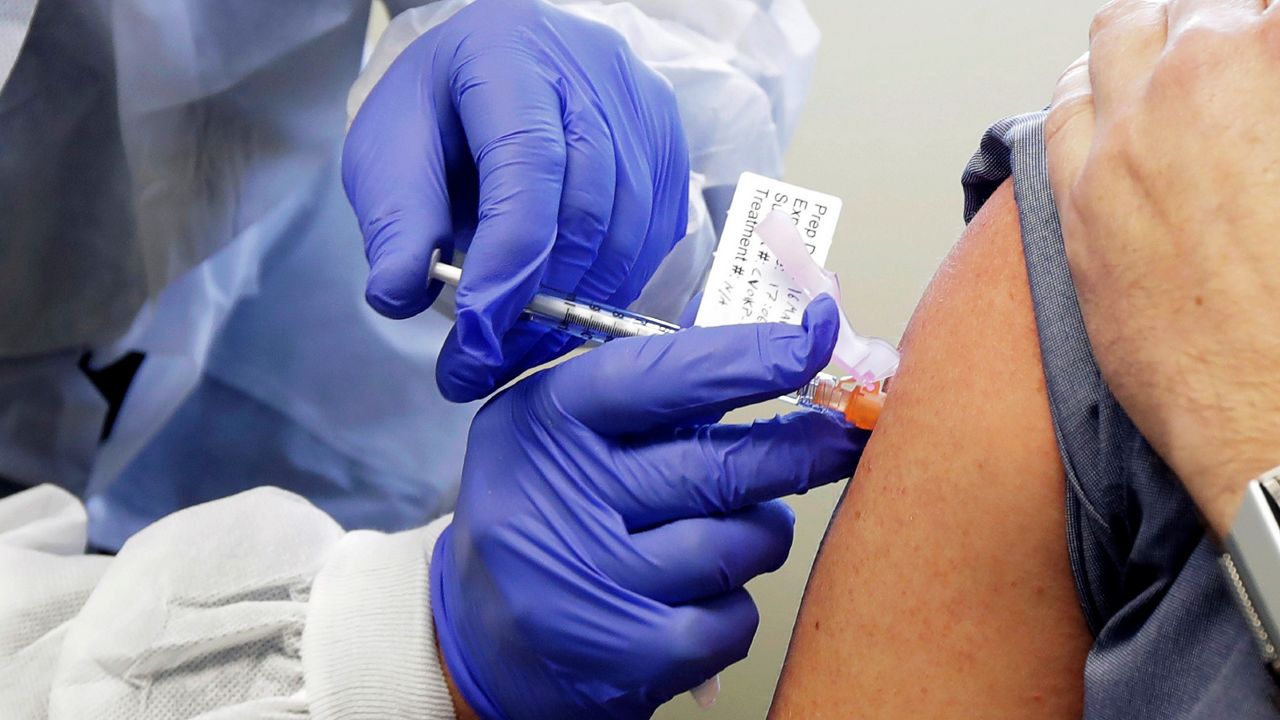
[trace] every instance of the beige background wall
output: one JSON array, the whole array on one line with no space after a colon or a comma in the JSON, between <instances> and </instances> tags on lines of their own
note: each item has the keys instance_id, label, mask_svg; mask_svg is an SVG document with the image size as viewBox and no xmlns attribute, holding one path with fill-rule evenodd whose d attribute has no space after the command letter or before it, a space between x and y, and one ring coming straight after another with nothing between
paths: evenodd
<instances>
[{"instance_id":1,"label":"beige background wall","mask_svg":"<svg viewBox=\"0 0 1280 720\"><path fill-rule=\"evenodd\" d=\"M1085 49L1089 19L1102 0L980 0L905 2L898 0L808 0L808 5L825 35L810 101L789 155L787 180L845 198L845 212L830 264L842 277L846 306L861 331L897 340L926 283L963 227L959 176L986 125L1004 115L1038 109L1047 103L1058 74ZM675 700L658 714L662 720L751 720L765 716L780 669L807 575L842 484L793 501L798 517L796 546L787 567L758 581L751 588L761 608L762 624L750 657L723 676L724 694L715 709L700 712L687 697ZM741 420L771 415L786 408L768 405L737 416Z\"/></svg>"}]
</instances>

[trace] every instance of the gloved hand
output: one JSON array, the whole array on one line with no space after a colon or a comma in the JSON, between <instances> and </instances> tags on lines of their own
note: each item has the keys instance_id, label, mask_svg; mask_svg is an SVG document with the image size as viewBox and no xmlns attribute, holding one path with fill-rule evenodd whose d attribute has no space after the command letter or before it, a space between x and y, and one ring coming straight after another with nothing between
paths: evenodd
<instances>
[{"instance_id":1,"label":"gloved hand","mask_svg":"<svg viewBox=\"0 0 1280 720\"><path fill-rule=\"evenodd\" d=\"M624 308L633 301L686 230L690 157L671 87L632 53L623 38L609 27L573 16L538 0L479 0L414 42L391 66L357 113L345 144L343 180L363 232L371 270L365 297L378 312L396 319L417 315L434 303L441 286L429 280L429 258L438 247L447 261L455 248L467 252L455 324L437 363L437 381L446 399L468 401L483 397L522 372L566 351L578 341L556 331L516 321L539 286Z\"/></svg>"},{"instance_id":2,"label":"gloved hand","mask_svg":"<svg viewBox=\"0 0 1280 720\"><path fill-rule=\"evenodd\" d=\"M523 381L489 402L474 421L455 520L437 544L430 568L436 632L446 664L463 697L482 718L649 718L659 705L745 657L757 627L758 613L743 585L756 575L778 569L790 551L793 517L786 505L771 500L851 476L867 436L834 418L806 412L748 426L713 425L727 410L790 392L806 384L830 359L840 324L834 302L825 297L811 305L804 326L768 325L695 329L660 338L620 340Z\"/></svg>"}]
</instances>

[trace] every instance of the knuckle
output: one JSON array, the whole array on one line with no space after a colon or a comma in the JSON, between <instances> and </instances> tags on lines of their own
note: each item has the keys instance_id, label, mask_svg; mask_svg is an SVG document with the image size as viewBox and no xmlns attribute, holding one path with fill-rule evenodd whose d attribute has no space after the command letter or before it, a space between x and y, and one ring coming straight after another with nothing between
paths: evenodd
<instances>
[{"instance_id":1,"label":"knuckle","mask_svg":"<svg viewBox=\"0 0 1280 720\"><path fill-rule=\"evenodd\" d=\"M1064 71L1062 76L1065 76L1075 71L1088 68L1090 63L1091 57L1090 53L1086 51L1069 65Z\"/></svg>"},{"instance_id":2,"label":"knuckle","mask_svg":"<svg viewBox=\"0 0 1280 720\"><path fill-rule=\"evenodd\" d=\"M1095 13L1092 20L1089 33L1092 41L1114 26L1124 15L1135 0L1110 0Z\"/></svg>"},{"instance_id":3,"label":"knuckle","mask_svg":"<svg viewBox=\"0 0 1280 720\"><path fill-rule=\"evenodd\" d=\"M786 553L790 548L794 539L795 514L787 503L781 500L772 500L759 505L753 512L756 521L768 533L773 544L773 549Z\"/></svg>"},{"instance_id":4,"label":"knuckle","mask_svg":"<svg viewBox=\"0 0 1280 720\"><path fill-rule=\"evenodd\" d=\"M794 541L794 516L774 524L770 529L771 533L770 542L762 554L764 561L761 572L774 572L785 564Z\"/></svg>"},{"instance_id":5,"label":"knuckle","mask_svg":"<svg viewBox=\"0 0 1280 720\"><path fill-rule=\"evenodd\" d=\"M663 107L673 110L676 106L678 97L673 84L662 74L634 55L630 48L626 46L625 50L627 62L636 76L644 80L646 84L646 89L651 98L661 102Z\"/></svg>"},{"instance_id":6,"label":"knuckle","mask_svg":"<svg viewBox=\"0 0 1280 720\"><path fill-rule=\"evenodd\" d=\"M475 5L487 5L491 11L500 13L499 18L503 15L521 17L544 12L545 3L540 0L478 0Z\"/></svg>"},{"instance_id":7,"label":"knuckle","mask_svg":"<svg viewBox=\"0 0 1280 720\"><path fill-rule=\"evenodd\" d=\"M404 223L406 213L402 209L393 208L380 211L373 211L359 220L366 251L366 259L372 263L378 262L386 253L390 249L395 248L395 241L400 235L400 231Z\"/></svg>"},{"instance_id":8,"label":"knuckle","mask_svg":"<svg viewBox=\"0 0 1280 720\"><path fill-rule=\"evenodd\" d=\"M1068 67L1059 78L1055 92L1056 97L1075 98L1083 94L1088 95L1091 88L1089 56L1087 55L1080 60Z\"/></svg>"},{"instance_id":9,"label":"knuckle","mask_svg":"<svg viewBox=\"0 0 1280 720\"><path fill-rule=\"evenodd\" d=\"M693 613L675 613L665 629L666 640L665 644L670 654L670 659L678 665L686 665L698 663L710 654L711 646L703 640L709 634L703 623L697 621L697 615Z\"/></svg>"},{"instance_id":10,"label":"knuckle","mask_svg":"<svg viewBox=\"0 0 1280 720\"><path fill-rule=\"evenodd\" d=\"M1224 72L1239 62L1249 43L1255 42L1264 36L1265 30L1263 24L1204 20L1191 23L1179 31L1171 41L1162 65L1173 70L1184 79L1201 80L1220 80Z\"/></svg>"},{"instance_id":11,"label":"knuckle","mask_svg":"<svg viewBox=\"0 0 1280 720\"><path fill-rule=\"evenodd\" d=\"M622 56L627 57L632 56L629 42L619 30L609 25L602 23L592 23L584 22L584 27L592 34L595 41L603 47L612 48Z\"/></svg>"},{"instance_id":12,"label":"knuckle","mask_svg":"<svg viewBox=\"0 0 1280 720\"><path fill-rule=\"evenodd\" d=\"M560 116L541 115L536 117L528 117L520 128L488 140L476 150L474 158L477 164L496 167L511 166L524 168L527 173L533 173L538 181L562 180L567 159L562 120ZM514 184L503 191L518 192L521 186Z\"/></svg>"},{"instance_id":13,"label":"knuckle","mask_svg":"<svg viewBox=\"0 0 1280 720\"><path fill-rule=\"evenodd\" d=\"M699 522L692 526L687 533L683 534L678 542L678 547L672 549L678 551L675 557L699 557L699 553L707 553L712 557L718 557L724 550L723 540L712 530L706 522Z\"/></svg>"},{"instance_id":14,"label":"knuckle","mask_svg":"<svg viewBox=\"0 0 1280 720\"><path fill-rule=\"evenodd\" d=\"M778 342L778 337L769 325L759 324L753 328L754 356L761 358L761 369L767 372L772 380L778 387L793 388L801 387L811 379L809 356L818 353L778 352L782 347L789 351L793 347Z\"/></svg>"},{"instance_id":15,"label":"knuckle","mask_svg":"<svg viewBox=\"0 0 1280 720\"><path fill-rule=\"evenodd\" d=\"M760 617L758 608L754 600L744 594L746 621L740 624L726 641L726 651L731 665L745 658L748 654L753 641L759 629Z\"/></svg>"},{"instance_id":16,"label":"knuckle","mask_svg":"<svg viewBox=\"0 0 1280 720\"><path fill-rule=\"evenodd\" d=\"M1172 45L1174 51L1172 57L1185 61L1199 64L1208 56L1212 55L1221 39L1222 33L1220 29L1205 23L1194 23L1180 31Z\"/></svg>"},{"instance_id":17,"label":"knuckle","mask_svg":"<svg viewBox=\"0 0 1280 720\"><path fill-rule=\"evenodd\" d=\"M725 514L742 507L746 504L750 479L749 472L739 467L739 463L733 461L729 458L725 458L718 469L719 491L714 493L713 497L708 499L707 506L718 513ZM714 449L708 448L704 453L708 458L708 465L714 467L716 460L712 456L716 453Z\"/></svg>"},{"instance_id":18,"label":"knuckle","mask_svg":"<svg viewBox=\"0 0 1280 720\"><path fill-rule=\"evenodd\" d=\"M1058 103L1058 98L1073 98L1079 96L1081 91L1089 88L1090 56L1086 54L1065 69L1059 77L1055 87L1055 107Z\"/></svg>"},{"instance_id":19,"label":"knuckle","mask_svg":"<svg viewBox=\"0 0 1280 720\"><path fill-rule=\"evenodd\" d=\"M1153 10L1163 16L1163 6L1167 5L1167 0L1111 0L1098 11L1093 20L1090 30L1091 41L1109 32L1120 31L1131 28L1136 20L1154 18Z\"/></svg>"}]
</instances>

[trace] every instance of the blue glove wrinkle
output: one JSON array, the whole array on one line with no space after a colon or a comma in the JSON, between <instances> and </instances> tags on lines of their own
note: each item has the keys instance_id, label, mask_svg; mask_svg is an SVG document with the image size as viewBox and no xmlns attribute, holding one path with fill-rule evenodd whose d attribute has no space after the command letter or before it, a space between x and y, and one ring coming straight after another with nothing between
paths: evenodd
<instances>
[{"instance_id":1,"label":"blue glove wrinkle","mask_svg":"<svg viewBox=\"0 0 1280 720\"><path fill-rule=\"evenodd\" d=\"M649 214L644 233L643 248L663 248L662 252L643 252L638 255L627 278L606 301L609 305L626 307L638 297L667 254L682 240L687 232L691 159L686 137L679 129L681 124L674 92L664 78L651 71L636 58L624 58L628 70L636 66L630 77L645 89L632 91L628 98L640 123L656 135L672 137L672 143L648 146L644 166L653 169L647 185L655 189L651 202L654 211ZM638 98L668 95L671 102L659 105L638 103Z\"/></svg>"},{"instance_id":2,"label":"blue glove wrinkle","mask_svg":"<svg viewBox=\"0 0 1280 720\"><path fill-rule=\"evenodd\" d=\"M637 59L617 32L535 0L478 0L410 45L378 83L353 122L344 156L344 183L363 230L371 269L367 299L378 312L396 318L410 317L432 304L440 288L427 280L426 260L437 246L468 250L456 330L446 342L437 367L437 381L445 397L462 402L483 397L509 379L574 347L576 342L547 338L558 331L518 322L521 312L542 284L587 298L630 305L674 245L676 233L668 224L687 215L688 152L671 89Z\"/></svg>"},{"instance_id":3,"label":"blue glove wrinkle","mask_svg":"<svg viewBox=\"0 0 1280 720\"><path fill-rule=\"evenodd\" d=\"M602 116L571 88L564 88L567 106L564 122L568 162L566 168L562 197L558 215L558 232L555 248L544 282L544 287L567 294L576 291L596 262L612 221L618 170L613 151L615 140Z\"/></svg>"}]
</instances>

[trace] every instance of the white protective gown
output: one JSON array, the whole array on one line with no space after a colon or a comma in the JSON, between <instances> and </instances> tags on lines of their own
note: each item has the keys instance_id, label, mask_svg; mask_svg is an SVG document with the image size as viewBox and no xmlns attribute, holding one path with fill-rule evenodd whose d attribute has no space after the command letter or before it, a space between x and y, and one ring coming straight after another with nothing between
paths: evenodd
<instances>
[{"instance_id":1,"label":"white protective gown","mask_svg":"<svg viewBox=\"0 0 1280 720\"><path fill-rule=\"evenodd\" d=\"M189 718L204 720L297 720L301 718L453 719L453 709L440 667L432 629L427 558L447 519L405 533L347 532L301 497L266 487L176 513L135 534L116 557L85 556L86 514L74 496L47 484L0 501L0 679L0 712L6 720L131 720Z\"/></svg>"},{"instance_id":2,"label":"white protective gown","mask_svg":"<svg viewBox=\"0 0 1280 720\"><path fill-rule=\"evenodd\" d=\"M184 507L269 483L298 492L348 527L396 531L421 525L452 507L472 406L449 405L434 385L434 360L451 321L437 312L399 323L378 317L362 301L366 267L358 229L340 188L339 159L348 91L358 74L370 8L368 0L81 0L38 4L27 41L0 96L0 332L0 477L27 486L54 482L86 500L91 544L112 549L153 520ZM712 216L721 214L740 171L780 174L782 146L795 124L818 35L800 0L635 0L626 3L559 0L559 4L614 25L676 89L691 143L695 180L688 235L636 307L671 317L697 289L714 243ZM108 404L79 366L103 369L132 351L146 354L106 440L101 440ZM409 40L462 5L448 1L399 15L352 101Z\"/></svg>"},{"instance_id":3,"label":"white protective gown","mask_svg":"<svg viewBox=\"0 0 1280 720\"><path fill-rule=\"evenodd\" d=\"M434 646L427 582L428 560L456 482L470 407L450 407L435 394L433 361L449 321L433 313L401 324L380 319L363 304L364 263L358 231L341 194L337 161L344 123L343 98L356 75L369 7L362 1L43 0L0 102L0 305L0 423L0 476L26 484L55 483L84 498L45 485L0 501L0 701L6 718L453 718ZM677 89L697 172L688 237L638 305L649 312L676 312L703 272L714 237L708 206L722 212L739 171L779 174L782 145L794 125L818 37L799 0L644 0L605 2L560 3L614 25ZM108 440L99 444L106 404L76 365L89 352L89 367L103 367L132 350L147 354ZM400 16L353 96L353 104L400 47L459 6L451 2ZM117 548L133 535L116 558L82 555L87 540ZM272 489L234 492L258 485L282 485L308 497ZM11 29L0 0L0 42ZM397 533L343 530L343 526L403 530Z\"/></svg>"}]
</instances>

